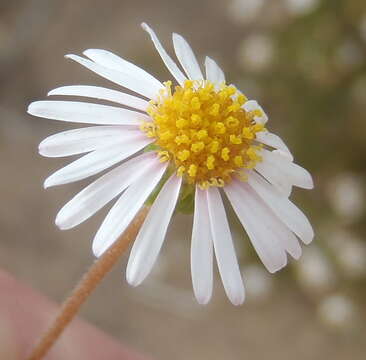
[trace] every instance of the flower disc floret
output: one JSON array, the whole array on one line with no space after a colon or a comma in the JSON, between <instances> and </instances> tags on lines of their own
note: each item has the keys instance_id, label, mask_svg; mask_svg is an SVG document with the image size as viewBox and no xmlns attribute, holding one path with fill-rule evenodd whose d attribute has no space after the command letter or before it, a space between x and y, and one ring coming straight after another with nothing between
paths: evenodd
<instances>
[{"instance_id":1,"label":"flower disc floret","mask_svg":"<svg viewBox=\"0 0 366 360\"><path fill-rule=\"evenodd\" d=\"M233 174L243 168L253 168L261 158L258 154L259 146L255 143L256 133L264 129L262 125L254 122L254 112L246 111L242 107L247 100L245 96L237 91L235 87L222 84L218 90L214 84L208 81L196 81L186 80L183 86L175 86L173 90L171 82L165 82L165 89L161 91L157 99L151 102L148 112L152 119L151 123L146 122L140 127L148 136L156 138L155 144L163 155L161 161L171 160L175 167L179 176L183 176L189 184L198 183L203 189L212 186L223 186L230 181Z\"/></svg>"}]
</instances>

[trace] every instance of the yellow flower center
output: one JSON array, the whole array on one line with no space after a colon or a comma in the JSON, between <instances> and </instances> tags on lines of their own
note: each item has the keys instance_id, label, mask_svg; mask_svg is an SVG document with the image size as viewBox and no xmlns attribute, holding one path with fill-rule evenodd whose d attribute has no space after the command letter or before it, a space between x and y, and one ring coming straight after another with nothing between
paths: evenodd
<instances>
[{"instance_id":1,"label":"yellow flower center","mask_svg":"<svg viewBox=\"0 0 366 360\"><path fill-rule=\"evenodd\" d=\"M141 130L145 132L147 136L156 138L155 144L161 161L171 161L175 168L178 175L184 177L188 184L198 183L203 189L209 186L223 186L229 181L234 173L245 168L253 168L261 158L258 154L260 147L255 143L256 133L264 129L263 125L255 123L253 119L258 114L253 112L247 112L241 107L247 100L245 96L237 91L235 87L223 84L216 90L214 84L208 81L193 81L187 80L183 87L177 85L172 92L171 82L165 83L165 89L161 91L157 99L151 102L147 112L152 117L153 122L144 122L141 126Z\"/></svg>"}]
</instances>

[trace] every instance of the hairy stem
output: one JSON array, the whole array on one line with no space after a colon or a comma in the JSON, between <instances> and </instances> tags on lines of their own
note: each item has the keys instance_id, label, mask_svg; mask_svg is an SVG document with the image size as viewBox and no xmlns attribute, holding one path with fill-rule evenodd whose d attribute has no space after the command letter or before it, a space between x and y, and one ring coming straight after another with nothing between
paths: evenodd
<instances>
[{"instance_id":1,"label":"hairy stem","mask_svg":"<svg viewBox=\"0 0 366 360\"><path fill-rule=\"evenodd\" d=\"M148 208L144 206L136 216L131 224L123 234L101 257L96 260L90 268L84 275L74 289L69 297L64 301L58 314L51 325L32 350L27 360L40 360L43 358L78 312L81 306L96 287L111 269L128 247L131 242L135 239L140 228L148 212Z\"/></svg>"}]
</instances>

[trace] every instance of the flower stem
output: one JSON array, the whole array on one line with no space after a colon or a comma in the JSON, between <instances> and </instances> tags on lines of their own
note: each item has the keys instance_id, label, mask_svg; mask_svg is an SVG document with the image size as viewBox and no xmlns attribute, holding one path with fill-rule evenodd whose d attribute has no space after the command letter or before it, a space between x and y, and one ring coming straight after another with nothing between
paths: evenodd
<instances>
[{"instance_id":1,"label":"flower stem","mask_svg":"<svg viewBox=\"0 0 366 360\"><path fill-rule=\"evenodd\" d=\"M90 268L84 275L74 289L69 297L64 301L58 314L51 325L32 350L27 360L40 360L43 358L78 312L81 306L96 287L111 269L128 247L131 242L135 239L140 228L148 212L148 207L143 207L136 216L133 221L124 233L100 258L96 260Z\"/></svg>"}]
</instances>

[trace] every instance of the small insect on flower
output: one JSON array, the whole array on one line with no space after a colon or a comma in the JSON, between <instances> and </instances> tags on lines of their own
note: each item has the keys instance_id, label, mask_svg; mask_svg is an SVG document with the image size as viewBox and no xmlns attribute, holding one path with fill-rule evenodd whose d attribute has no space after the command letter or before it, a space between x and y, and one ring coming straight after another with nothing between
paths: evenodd
<instances>
[{"instance_id":1,"label":"small insect on flower","mask_svg":"<svg viewBox=\"0 0 366 360\"><path fill-rule=\"evenodd\" d=\"M55 120L100 125L67 131L46 138L39 146L40 155L51 157L60 157L88 153L45 179L45 187L69 183L87 178L126 160L93 182L79 193L61 209L56 218L56 223L60 229L70 229L85 221L113 199L120 195L97 232L93 242L93 252L98 258L118 239L144 204L152 204L146 219L139 232L132 248L127 267L127 281L134 286L139 285L151 271L164 241L169 223L175 209L194 212L191 248L191 268L194 293L199 303L205 304L210 300L213 286L213 254L215 254L221 278L227 295L234 305L244 302L244 287L220 190L225 193L263 263L271 273L286 266L288 253L297 260L302 253L298 238L308 245L313 237L313 230L305 215L288 199L293 186L311 189L313 185L311 174L293 162L292 154L280 138L266 129L267 115L255 100L250 100L235 87L226 83L224 74L215 61L206 56L204 76L191 48L182 36L173 33L173 42L176 55L184 71L179 68L162 46L153 30L146 24L141 25L148 32L158 52L177 84L168 81L163 83L139 67L105 50L89 49L84 52L86 58L74 55L66 56L101 76L143 97L137 97L118 91L96 86L64 86L51 91L49 95L76 96L100 99L126 106L120 107L74 101L38 101L30 104L28 111L32 115Z\"/></svg>"}]
</instances>

